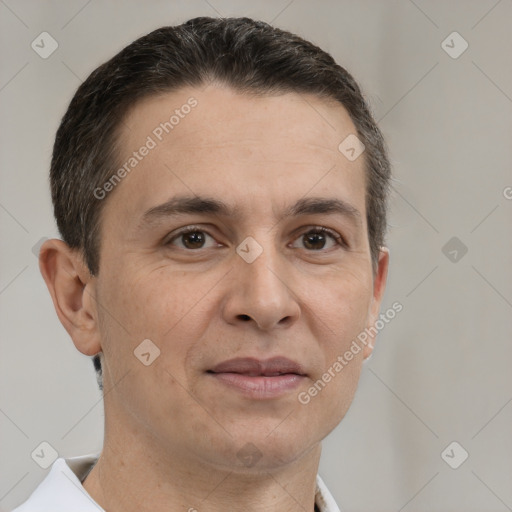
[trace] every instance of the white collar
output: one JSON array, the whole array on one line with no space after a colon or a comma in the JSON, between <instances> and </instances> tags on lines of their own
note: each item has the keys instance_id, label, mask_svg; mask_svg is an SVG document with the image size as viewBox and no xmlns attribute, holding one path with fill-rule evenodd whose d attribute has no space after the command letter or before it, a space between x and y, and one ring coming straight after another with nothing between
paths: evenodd
<instances>
[{"instance_id":1,"label":"white collar","mask_svg":"<svg viewBox=\"0 0 512 512\"><path fill-rule=\"evenodd\" d=\"M69 458L58 458L53 464L49 473L24 503L11 512L69 512L72 508L74 512L106 512L93 499L84 488L81 483L99 457L99 453ZM340 512L337 504L319 475L317 474L315 502L321 512Z\"/></svg>"}]
</instances>

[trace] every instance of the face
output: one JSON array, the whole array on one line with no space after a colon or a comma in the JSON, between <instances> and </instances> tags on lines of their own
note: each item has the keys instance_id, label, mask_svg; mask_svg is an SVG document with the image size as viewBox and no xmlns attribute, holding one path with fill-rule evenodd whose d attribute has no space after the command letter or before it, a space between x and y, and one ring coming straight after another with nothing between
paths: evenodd
<instances>
[{"instance_id":1,"label":"face","mask_svg":"<svg viewBox=\"0 0 512 512\"><path fill-rule=\"evenodd\" d=\"M362 347L340 371L333 368L358 335L377 318L387 267L387 253L382 251L377 274L373 275L366 224L364 156L350 162L338 149L339 143L356 130L344 108L311 96L292 94L262 98L241 95L227 88L212 85L204 89L186 88L142 101L129 113L123 125L121 164L137 161L108 192L102 215L100 273L89 285L96 298L99 336L104 362L105 401L108 421L123 426L162 453L192 457L220 467L248 467L244 455L257 453L259 468L290 463L307 453L341 421L353 398L364 357L370 354L371 346ZM179 111L166 130L162 126L175 111ZM321 208L322 201L331 201L329 208ZM330 379L322 378L331 368ZM190 196L193 201L177 201Z\"/></svg>"}]
</instances>

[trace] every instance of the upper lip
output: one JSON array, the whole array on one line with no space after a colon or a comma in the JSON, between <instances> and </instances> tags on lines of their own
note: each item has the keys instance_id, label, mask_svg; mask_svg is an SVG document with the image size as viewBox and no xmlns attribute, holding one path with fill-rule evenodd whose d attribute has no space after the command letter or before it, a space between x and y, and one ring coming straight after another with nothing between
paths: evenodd
<instances>
[{"instance_id":1,"label":"upper lip","mask_svg":"<svg viewBox=\"0 0 512 512\"><path fill-rule=\"evenodd\" d=\"M284 357L276 357L265 360L261 360L254 358L236 358L222 362L208 371L212 373L237 373L252 376L274 376L284 374L292 374L305 375L302 366L296 362Z\"/></svg>"}]
</instances>

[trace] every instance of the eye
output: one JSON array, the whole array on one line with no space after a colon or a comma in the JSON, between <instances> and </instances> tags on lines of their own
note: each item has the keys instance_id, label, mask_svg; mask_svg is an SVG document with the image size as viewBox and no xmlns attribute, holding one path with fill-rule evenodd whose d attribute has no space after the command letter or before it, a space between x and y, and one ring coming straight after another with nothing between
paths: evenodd
<instances>
[{"instance_id":1,"label":"eye","mask_svg":"<svg viewBox=\"0 0 512 512\"><path fill-rule=\"evenodd\" d=\"M320 251L330 249L325 247L326 243L330 240L332 244L330 248L337 245L341 247L347 247L343 237L334 231L324 227L313 227L301 235L297 240L304 240L304 248L314 251ZM210 234L203 229L197 226L187 226L176 233L163 245L177 245L173 242L177 241L182 244L176 246L189 251L218 246L218 244L214 243L208 247L205 245L207 237L214 239Z\"/></svg>"},{"instance_id":2,"label":"eye","mask_svg":"<svg viewBox=\"0 0 512 512\"><path fill-rule=\"evenodd\" d=\"M334 246L348 247L343 238L343 237L336 232L324 227L314 227L301 235L297 240L303 240L305 248L315 251L325 250L325 245L329 237Z\"/></svg>"},{"instance_id":3,"label":"eye","mask_svg":"<svg viewBox=\"0 0 512 512\"><path fill-rule=\"evenodd\" d=\"M172 243L176 240L182 242L182 245L177 247L188 250L200 249L209 248L204 246L206 237L214 238L204 230L196 226L188 226L177 233L164 244L167 245L175 245ZM215 244L210 247L213 247L217 244Z\"/></svg>"}]
</instances>

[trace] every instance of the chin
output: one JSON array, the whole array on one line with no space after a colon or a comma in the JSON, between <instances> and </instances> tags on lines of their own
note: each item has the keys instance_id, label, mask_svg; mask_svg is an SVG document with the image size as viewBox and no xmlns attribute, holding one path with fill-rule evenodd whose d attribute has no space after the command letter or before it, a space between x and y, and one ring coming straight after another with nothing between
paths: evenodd
<instances>
[{"instance_id":1,"label":"chin","mask_svg":"<svg viewBox=\"0 0 512 512\"><path fill-rule=\"evenodd\" d=\"M325 434L306 430L303 423L289 419L276 421L275 417L272 422L260 422L258 428L240 427L233 433L233 437L228 440L224 438L225 443L221 456L223 466L241 473L255 474L261 472L270 472L294 463L318 447ZM219 448L219 445L212 443L211 447ZM217 451L214 456L219 457L219 452Z\"/></svg>"}]
</instances>

